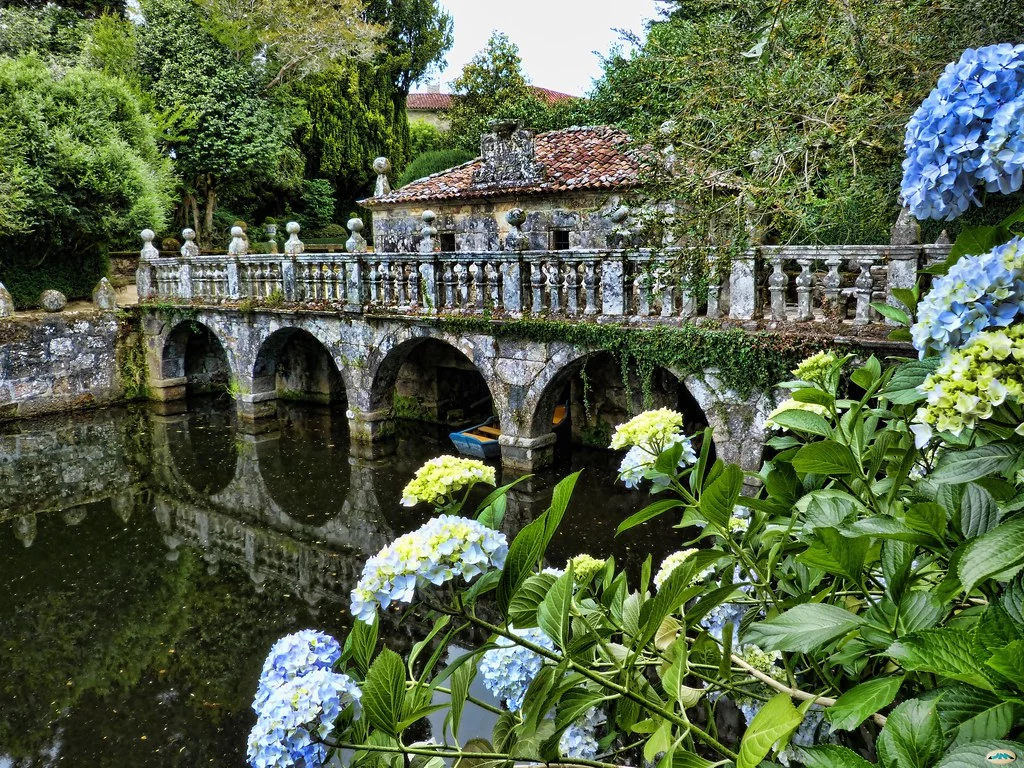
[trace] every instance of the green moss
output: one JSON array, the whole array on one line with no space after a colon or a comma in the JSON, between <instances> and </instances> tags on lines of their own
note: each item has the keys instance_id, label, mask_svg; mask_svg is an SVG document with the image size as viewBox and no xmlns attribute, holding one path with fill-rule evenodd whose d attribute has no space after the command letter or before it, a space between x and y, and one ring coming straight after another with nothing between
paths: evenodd
<instances>
[{"instance_id":1,"label":"green moss","mask_svg":"<svg viewBox=\"0 0 1024 768\"><path fill-rule=\"evenodd\" d=\"M606 422L599 421L595 424L585 426L580 433L580 440L583 445L592 447L607 448L610 444L613 430L612 425Z\"/></svg>"},{"instance_id":2,"label":"green moss","mask_svg":"<svg viewBox=\"0 0 1024 768\"><path fill-rule=\"evenodd\" d=\"M420 398L413 396L406 396L395 393L393 397L393 415L395 418L419 421L437 421L437 417L435 412L424 404Z\"/></svg>"},{"instance_id":3,"label":"green moss","mask_svg":"<svg viewBox=\"0 0 1024 768\"><path fill-rule=\"evenodd\" d=\"M146 399L149 395L148 380L148 368L144 335L141 331L138 310L119 312L118 323L118 330L115 342L115 358L118 380L126 400Z\"/></svg>"}]
</instances>

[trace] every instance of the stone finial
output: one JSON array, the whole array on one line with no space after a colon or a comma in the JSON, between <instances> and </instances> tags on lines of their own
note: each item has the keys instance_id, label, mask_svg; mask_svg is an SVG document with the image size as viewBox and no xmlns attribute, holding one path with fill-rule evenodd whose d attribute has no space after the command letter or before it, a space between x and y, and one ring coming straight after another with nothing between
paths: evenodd
<instances>
[{"instance_id":1,"label":"stone finial","mask_svg":"<svg viewBox=\"0 0 1024 768\"><path fill-rule=\"evenodd\" d=\"M94 289L92 296L93 303L99 310L110 311L117 309L116 293L112 285L106 277L102 277Z\"/></svg>"},{"instance_id":2,"label":"stone finial","mask_svg":"<svg viewBox=\"0 0 1024 768\"><path fill-rule=\"evenodd\" d=\"M367 244L366 240L361 233L364 228L364 223L359 217L353 217L347 223L347 227L350 232L350 236L345 244L346 251L352 253L362 253L367 251Z\"/></svg>"},{"instance_id":3,"label":"stone finial","mask_svg":"<svg viewBox=\"0 0 1024 768\"><path fill-rule=\"evenodd\" d=\"M951 240L947 230L943 229L938 237L935 242L936 245L947 246L951 245Z\"/></svg>"},{"instance_id":4,"label":"stone finial","mask_svg":"<svg viewBox=\"0 0 1024 768\"><path fill-rule=\"evenodd\" d=\"M284 246L286 254L293 257L304 253L304 244L299 238L300 226L297 222L291 221L286 224L286 231L290 235Z\"/></svg>"},{"instance_id":5,"label":"stone finial","mask_svg":"<svg viewBox=\"0 0 1024 768\"><path fill-rule=\"evenodd\" d=\"M144 242L141 252L141 258L144 260L154 260L160 258L159 250L154 246L153 241L156 236L155 232L151 229L144 229L140 234Z\"/></svg>"},{"instance_id":6,"label":"stone finial","mask_svg":"<svg viewBox=\"0 0 1024 768\"><path fill-rule=\"evenodd\" d=\"M199 246L195 243L196 233L194 229L188 228L182 230L183 245L181 246L180 253L184 258L197 257L200 255L200 251Z\"/></svg>"},{"instance_id":7,"label":"stone finial","mask_svg":"<svg viewBox=\"0 0 1024 768\"><path fill-rule=\"evenodd\" d=\"M891 230L890 241L890 245L915 245L921 243L921 238L920 226L918 222L913 216L910 210L909 206L904 206Z\"/></svg>"},{"instance_id":8,"label":"stone finial","mask_svg":"<svg viewBox=\"0 0 1024 768\"><path fill-rule=\"evenodd\" d=\"M44 311L53 313L62 311L67 306L67 299L65 295L59 291L55 290L46 290L41 293L39 301L41 307Z\"/></svg>"},{"instance_id":9,"label":"stone finial","mask_svg":"<svg viewBox=\"0 0 1024 768\"><path fill-rule=\"evenodd\" d=\"M12 296L2 283L0 283L0 318L8 317L14 315L15 309Z\"/></svg>"},{"instance_id":10,"label":"stone finial","mask_svg":"<svg viewBox=\"0 0 1024 768\"><path fill-rule=\"evenodd\" d=\"M424 254L433 253L435 244L434 239L439 231L432 225L436 218L436 214L430 210L424 210L421 215L424 225L421 230L421 239L419 245L419 252Z\"/></svg>"},{"instance_id":11,"label":"stone finial","mask_svg":"<svg viewBox=\"0 0 1024 768\"><path fill-rule=\"evenodd\" d=\"M228 256L245 256L249 251L249 244L245 238L245 230L240 227L231 227L231 242L228 246Z\"/></svg>"},{"instance_id":12,"label":"stone finial","mask_svg":"<svg viewBox=\"0 0 1024 768\"><path fill-rule=\"evenodd\" d=\"M377 175L374 196L379 197L390 194L392 190L388 179L388 175L391 171L392 167L388 158L384 157L377 157L373 162L372 166Z\"/></svg>"},{"instance_id":13,"label":"stone finial","mask_svg":"<svg viewBox=\"0 0 1024 768\"><path fill-rule=\"evenodd\" d=\"M527 218L526 212L521 208L516 207L507 212L505 217L507 222L512 228L505 238L505 249L511 251L521 251L527 248L529 238L521 229Z\"/></svg>"}]
</instances>

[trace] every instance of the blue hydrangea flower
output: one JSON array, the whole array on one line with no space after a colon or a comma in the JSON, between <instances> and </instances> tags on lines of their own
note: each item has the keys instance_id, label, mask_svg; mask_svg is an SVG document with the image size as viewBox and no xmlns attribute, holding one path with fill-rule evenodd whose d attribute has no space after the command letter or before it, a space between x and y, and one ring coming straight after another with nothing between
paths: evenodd
<instances>
[{"instance_id":1,"label":"blue hydrangea flower","mask_svg":"<svg viewBox=\"0 0 1024 768\"><path fill-rule=\"evenodd\" d=\"M400 537L367 561L359 581L351 594L351 610L356 619L371 623L378 605L385 610L392 602L411 603L417 586L429 583L438 586L460 575L467 583L491 568L503 568L508 549L505 535L471 519L447 515L441 515L430 520L418 530Z\"/></svg>"},{"instance_id":2,"label":"blue hydrangea flower","mask_svg":"<svg viewBox=\"0 0 1024 768\"><path fill-rule=\"evenodd\" d=\"M316 670L331 670L342 654L342 650L337 640L329 635L313 630L303 630L280 638L271 649L265 661L261 674L253 708L258 713L275 690L284 683Z\"/></svg>"},{"instance_id":3,"label":"blue hydrangea flower","mask_svg":"<svg viewBox=\"0 0 1024 768\"><path fill-rule=\"evenodd\" d=\"M1012 140L1020 138L1020 121L1013 118L1019 111L1013 104L1024 89L1024 45L999 44L964 51L959 61L948 65L937 84L909 121L905 136L906 157L903 164L902 195L914 216L920 219L953 220L973 204L980 205L977 189L982 186L991 191L1015 191L1021 187L1020 161Z\"/></svg>"},{"instance_id":4,"label":"blue hydrangea flower","mask_svg":"<svg viewBox=\"0 0 1024 768\"><path fill-rule=\"evenodd\" d=\"M958 260L945 275L935 280L931 290L918 305L918 319L911 329L913 344L923 358L929 351L938 353L960 348L982 331L1008 326L1024 316L1024 240L1018 237L982 255L967 255Z\"/></svg>"},{"instance_id":5,"label":"blue hydrangea flower","mask_svg":"<svg viewBox=\"0 0 1024 768\"><path fill-rule=\"evenodd\" d=\"M596 736L596 729L606 721L603 714L598 708L591 708L578 720L570 725L563 733L560 739L559 748L561 755L565 758L579 758L593 760L597 757L599 745Z\"/></svg>"},{"instance_id":6,"label":"blue hydrangea flower","mask_svg":"<svg viewBox=\"0 0 1024 768\"><path fill-rule=\"evenodd\" d=\"M280 683L257 708L258 720L250 733L247 746L247 757L252 768L290 768L297 765L306 768L320 768L327 758L327 747L321 742L333 732L335 722L343 710L352 708L357 719L361 714L360 701L361 691L347 675L332 672L322 668L316 668Z\"/></svg>"},{"instance_id":7,"label":"blue hydrangea flower","mask_svg":"<svg viewBox=\"0 0 1024 768\"><path fill-rule=\"evenodd\" d=\"M525 694L530 684L542 668L544 660L540 655L524 647L514 644L512 640L505 638L498 638L496 642L499 647L490 649L484 653L479 664L478 671L485 687L511 711L516 712L522 708ZM509 627L512 632L526 641L549 650L555 650L554 642L539 628L520 630Z\"/></svg>"}]
</instances>

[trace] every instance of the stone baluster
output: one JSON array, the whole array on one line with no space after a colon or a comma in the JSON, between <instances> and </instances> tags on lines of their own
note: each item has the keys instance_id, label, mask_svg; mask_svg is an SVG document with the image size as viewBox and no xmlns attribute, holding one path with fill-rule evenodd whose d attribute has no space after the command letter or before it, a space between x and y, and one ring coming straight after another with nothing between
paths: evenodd
<instances>
[{"instance_id":1,"label":"stone baluster","mask_svg":"<svg viewBox=\"0 0 1024 768\"><path fill-rule=\"evenodd\" d=\"M684 284L680 286L680 305L679 316L684 319L690 318L695 314L696 308L696 302L688 284Z\"/></svg>"},{"instance_id":2,"label":"stone baluster","mask_svg":"<svg viewBox=\"0 0 1024 768\"><path fill-rule=\"evenodd\" d=\"M271 264L266 264L264 268L264 285L261 293L264 298L269 298L277 286L277 278L275 265Z\"/></svg>"},{"instance_id":3,"label":"stone baluster","mask_svg":"<svg viewBox=\"0 0 1024 768\"><path fill-rule=\"evenodd\" d=\"M658 276L656 285L660 289L661 305L660 315L665 318L670 317L674 314L674 298L675 286L674 275L667 269L663 269L658 271Z\"/></svg>"},{"instance_id":4,"label":"stone baluster","mask_svg":"<svg viewBox=\"0 0 1024 768\"><path fill-rule=\"evenodd\" d=\"M179 297L186 300L191 300L193 297L192 264L188 261L183 261L179 264L178 271L178 275L179 283L177 292Z\"/></svg>"},{"instance_id":5,"label":"stone baluster","mask_svg":"<svg viewBox=\"0 0 1024 768\"><path fill-rule=\"evenodd\" d=\"M249 265L249 285L248 298L257 299L261 297L262 273L261 266L258 263Z\"/></svg>"},{"instance_id":6,"label":"stone baluster","mask_svg":"<svg viewBox=\"0 0 1024 768\"><path fill-rule=\"evenodd\" d=\"M313 300L315 291L313 283L312 266L307 260L302 262L297 262L298 275L297 286L301 285L300 294L300 300L308 302Z\"/></svg>"},{"instance_id":7,"label":"stone baluster","mask_svg":"<svg viewBox=\"0 0 1024 768\"><path fill-rule=\"evenodd\" d=\"M552 314L557 314L562 311L561 300L561 293L563 278L557 261L550 261L545 263L545 270L547 277L547 281L549 296L549 309Z\"/></svg>"},{"instance_id":8,"label":"stone baluster","mask_svg":"<svg viewBox=\"0 0 1024 768\"><path fill-rule=\"evenodd\" d=\"M489 305L492 309L498 309L500 306L500 275L499 264L488 260L484 265L487 288L488 293Z\"/></svg>"},{"instance_id":9,"label":"stone baluster","mask_svg":"<svg viewBox=\"0 0 1024 768\"><path fill-rule=\"evenodd\" d=\"M367 243L365 238L361 233L364 228L364 222L355 216L347 221L347 227L350 232L350 236L346 241L345 245L347 253L365 253L367 249Z\"/></svg>"},{"instance_id":10,"label":"stone baluster","mask_svg":"<svg viewBox=\"0 0 1024 768\"><path fill-rule=\"evenodd\" d=\"M709 279L707 293L707 309L706 316L710 319L716 320L721 318L720 294L721 292L721 277L717 269L712 265L709 270Z\"/></svg>"},{"instance_id":11,"label":"stone baluster","mask_svg":"<svg viewBox=\"0 0 1024 768\"><path fill-rule=\"evenodd\" d=\"M592 316L598 313L596 294L595 263L589 260L583 264L583 275L582 279L583 287L584 308L583 312L584 316Z\"/></svg>"},{"instance_id":12,"label":"stone baluster","mask_svg":"<svg viewBox=\"0 0 1024 768\"><path fill-rule=\"evenodd\" d=\"M802 270L796 279L796 287L798 299L797 322L807 322L813 320L812 299L814 276L811 270L813 259L809 257L801 257L796 260Z\"/></svg>"},{"instance_id":13,"label":"stone baluster","mask_svg":"<svg viewBox=\"0 0 1024 768\"><path fill-rule=\"evenodd\" d=\"M501 303L504 310L510 316L517 317L521 315L523 310L523 281L522 264L519 256L515 256L510 259L498 262L498 269L501 288Z\"/></svg>"},{"instance_id":14,"label":"stone baluster","mask_svg":"<svg viewBox=\"0 0 1024 768\"><path fill-rule=\"evenodd\" d=\"M653 275L647 270L636 275L635 282L638 294L638 315L641 317L647 317L651 316L653 312L652 303L652 293Z\"/></svg>"},{"instance_id":15,"label":"stone baluster","mask_svg":"<svg viewBox=\"0 0 1024 768\"><path fill-rule=\"evenodd\" d=\"M214 294L219 301L228 296L227 283L228 283L226 266L222 263L217 263L214 267L213 271L214 289Z\"/></svg>"},{"instance_id":16,"label":"stone baluster","mask_svg":"<svg viewBox=\"0 0 1024 768\"><path fill-rule=\"evenodd\" d=\"M439 268L434 260L425 260L418 266L419 284L417 296L417 303L422 313L435 314L440 300L440 295L437 277Z\"/></svg>"},{"instance_id":17,"label":"stone baluster","mask_svg":"<svg viewBox=\"0 0 1024 768\"><path fill-rule=\"evenodd\" d=\"M418 249L420 254L432 254L435 249L435 238L438 232L433 223L436 219L436 214L430 210L425 210L421 215L424 224L421 230L421 238Z\"/></svg>"},{"instance_id":18,"label":"stone baluster","mask_svg":"<svg viewBox=\"0 0 1024 768\"><path fill-rule=\"evenodd\" d=\"M758 307L756 290L757 280L757 268L756 255L754 251L748 251L733 260L729 278L730 318L737 320L749 320L755 317Z\"/></svg>"},{"instance_id":19,"label":"stone baluster","mask_svg":"<svg viewBox=\"0 0 1024 768\"><path fill-rule=\"evenodd\" d=\"M567 261L565 265L566 312L569 316L576 316L579 312L579 280L578 263L575 261Z\"/></svg>"},{"instance_id":20,"label":"stone baluster","mask_svg":"<svg viewBox=\"0 0 1024 768\"><path fill-rule=\"evenodd\" d=\"M824 301L825 305L824 309L826 317L837 320L845 319L846 308L841 298L841 286L842 280L839 270L842 264L842 258L838 256L830 256L825 261L828 271L822 281Z\"/></svg>"},{"instance_id":21,"label":"stone baluster","mask_svg":"<svg viewBox=\"0 0 1024 768\"><path fill-rule=\"evenodd\" d=\"M379 282L379 274L378 267L371 263L368 266L369 298L369 302L374 305L379 305L381 301Z\"/></svg>"},{"instance_id":22,"label":"stone baluster","mask_svg":"<svg viewBox=\"0 0 1024 768\"><path fill-rule=\"evenodd\" d=\"M444 307L450 310L456 308L456 276L454 271L452 262L445 262L443 269Z\"/></svg>"},{"instance_id":23,"label":"stone baluster","mask_svg":"<svg viewBox=\"0 0 1024 768\"><path fill-rule=\"evenodd\" d=\"M209 298L210 294L209 287L209 272L210 268L207 264L192 264L192 291L194 296L205 298Z\"/></svg>"},{"instance_id":24,"label":"stone baluster","mask_svg":"<svg viewBox=\"0 0 1024 768\"><path fill-rule=\"evenodd\" d=\"M531 289L532 295L531 312L538 315L543 309L543 301L542 296L544 280L540 262L536 261L531 263Z\"/></svg>"},{"instance_id":25,"label":"stone baluster","mask_svg":"<svg viewBox=\"0 0 1024 768\"><path fill-rule=\"evenodd\" d=\"M286 223L286 232L290 235L285 244L285 254L293 258L304 253L304 244L299 238L299 234L301 230L300 225L294 221Z\"/></svg>"},{"instance_id":26,"label":"stone baluster","mask_svg":"<svg viewBox=\"0 0 1024 768\"><path fill-rule=\"evenodd\" d=\"M467 266L461 263L457 263L454 269L458 286L457 301L459 309L465 309L470 307L469 298L469 276Z\"/></svg>"},{"instance_id":27,"label":"stone baluster","mask_svg":"<svg viewBox=\"0 0 1024 768\"><path fill-rule=\"evenodd\" d=\"M380 262L377 269L379 274L381 287L381 301L384 306L391 306L392 302L392 294L390 276L390 263L385 260Z\"/></svg>"},{"instance_id":28,"label":"stone baluster","mask_svg":"<svg viewBox=\"0 0 1024 768\"><path fill-rule=\"evenodd\" d=\"M407 310L409 306L406 290L406 283L405 262L399 261L392 264L391 269L391 277L393 282L396 307L402 310Z\"/></svg>"},{"instance_id":29,"label":"stone baluster","mask_svg":"<svg viewBox=\"0 0 1024 768\"><path fill-rule=\"evenodd\" d=\"M357 311L361 310L364 299L363 297L361 272L362 268L362 261L359 259L354 259L348 263L346 269L346 311Z\"/></svg>"},{"instance_id":30,"label":"stone baluster","mask_svg":"<svg viewBox=\"0 0 1024 768\"><path fill-rule=\"evenodd\" d=\"M391 193L391 189L388 177L392 167L388 158L384 157L376 157L372 164L373 169L377 174L374 197L382 197Z\"/></svg>"},{"instance_id":31,"label":"stone baluster","mask_svg":"<svg viewBox=\"0 0 1024 768\"><path fill-rule=\"evenodd\" d=\"M418 260L413 260L409 265L407 276L407 290L408 304L412 309L420 306L420 264Z\"/></svg>"},{"instance_id":32,"label":"stone baluster","mask_svg":"<svg viewBox=\"0 0 1024 768\"><path fill-rule=\"evenodd\" d=\"M329 270L331 290L329 296L329 300L336 303L342 303L346 301L346 286L345 263L339 260L329 264L325 268Z\"/></svg>"},{"instance_id":33,"label":"stone baluster","mask_svg":"<svg viewBox=\"0 0 1024 768\"><path fill-rule=\"evenodd\" d=\"M475 298L474 305L477 311L481 312L486 309L487 303L486 280L486 276L484 268L484 261L473 262L471 269L473 277Z\"/></svg>"},{"instance_id":34,"label":"stone baluster","mask_svg":"<svg viewBox=\"0 0 1024 768\"><path fill-rule=\"evenodd\" d=\"M785 292L788 282L788 278L783 269L784 255L780 253L772 255L773 271L769 278L769 285L771 312L772 321L785 321L787 317Z\"/></svg>"},{"instance_id":35,"label":"stone baluster","mask_svg":"<svg viewBox=\"0 0 1024 768\"><path fill-rule=\"evenodd\" d=\"M875 261L875 257L859 256L858 261L860 273L855 282L856 294L856 311L854 323L859 325L871 323L871 309L870 304L872 296L873 280L871 273L871 267Z\"/></svg>"}]
</instances>

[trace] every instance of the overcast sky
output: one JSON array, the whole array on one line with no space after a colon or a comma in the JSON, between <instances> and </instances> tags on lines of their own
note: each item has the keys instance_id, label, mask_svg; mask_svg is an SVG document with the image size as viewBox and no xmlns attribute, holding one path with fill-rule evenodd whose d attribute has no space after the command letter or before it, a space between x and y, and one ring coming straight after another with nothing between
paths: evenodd
<instances>
[{"instance_id":1,"label":"overcast sky","mask_svg":"<svg viewBox=\"0 0 1024 768\"><path fill-rule=\"evenodd\" d=\"M614 29L624 29L642 33L644 21L656 16L655 0L514 0L507 2L492 0L440 0L454 19L454 46L447 56L448 66L440 75L441 91L450 91L450 83L474 54L483 49L493 29L504 32L520 47L525 73L533 85L577 95L584 95L600 72L599 57L593 52L606 53L619 38Z\"/></svg>"}]
</instances>

